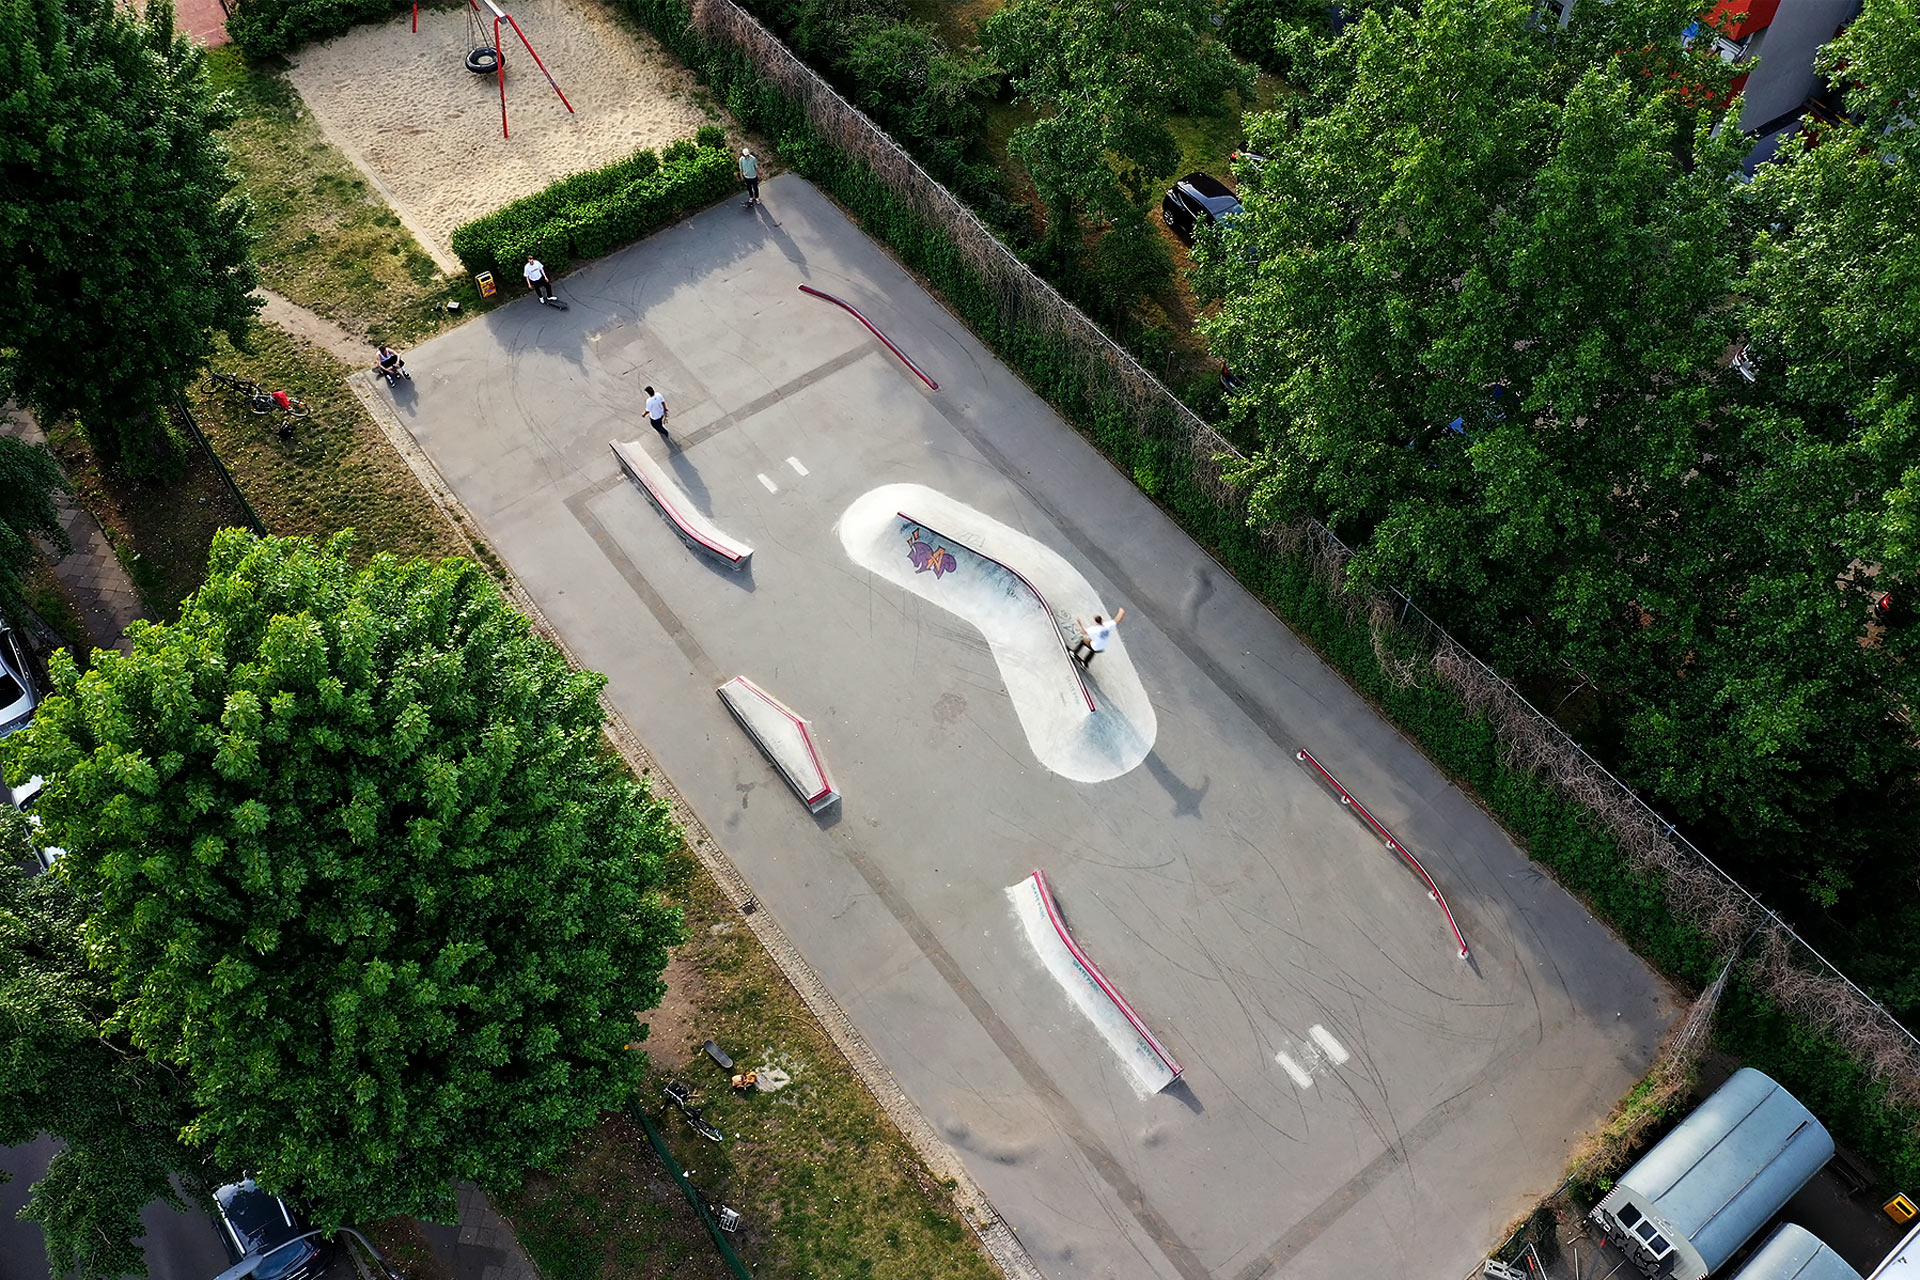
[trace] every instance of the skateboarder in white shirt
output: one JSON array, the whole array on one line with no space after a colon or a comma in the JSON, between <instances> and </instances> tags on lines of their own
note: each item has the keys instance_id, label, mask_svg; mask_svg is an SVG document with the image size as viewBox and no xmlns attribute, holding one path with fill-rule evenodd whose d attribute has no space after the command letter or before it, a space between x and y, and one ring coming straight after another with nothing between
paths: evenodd
<instances>
[{"instance_id":1,"label":"skateboarder in white shirt","mask_svg":"<svg viewBox=\"0 0 1920 1280\"><path fill-rule=\"evenodd\" d=\"M1108 648L1120 622L1127 611L1123 608L1116 612L1111 621L1104 621L1101 615L1096 614L1091 627L1076 617L1075 622L1082 628L1082 635L1072 651L1072 656L1084 667L1090 668L1094 656Z\"/></svg>"},{"instance_id":2,"label":"skateboarder in white shirt","mask_svg":"<svg viewBox=\"0 0 1920 1280\"><path fill-rule=\"evenodd\" d=\"M644 389L648 397L646 404L646 412L650 424L663 438L670 439L669 433L665 425L669 410L665 397L649 385Z\"/></svg>"},{"instance_id":3,"label":"skateboarder in white shirt","mask_svg":"<svg viewBox=\"0 0 1920 1280\"><path fill-rule=\"evenodd\" d=\"M553 297L552 286L543 263L530 254L522 271L529 288L537 293L543 303Z\"/></svg>"}]
</instances>

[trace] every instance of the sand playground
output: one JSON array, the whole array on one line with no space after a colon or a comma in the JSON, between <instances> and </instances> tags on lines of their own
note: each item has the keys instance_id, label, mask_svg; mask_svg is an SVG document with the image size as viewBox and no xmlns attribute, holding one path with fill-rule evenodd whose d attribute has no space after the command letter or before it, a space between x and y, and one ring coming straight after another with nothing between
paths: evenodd
<instances>
[{"instance_id":1,"label":"sand playground","mask_svg":"<svg viewBox=\"0 0 1920 1280\"><path fill-rule=\"evenodd\" d=\"M509 137L502 138L500 87L494 75L469 72L464 59L475 43L492 44L492 15L470 25L468 8L420 8L416 33L408 13L299 50L289 76L322 129L377 186L443 269L459 270L448 245L454 228L571 173L596 167L646 147L659 148L720 120L704 106L693 75L648 34L637 30L595 0L528 0L507 6L575 110L570 114L510 29L502 23Z\"/></svg>"}]
</instances>

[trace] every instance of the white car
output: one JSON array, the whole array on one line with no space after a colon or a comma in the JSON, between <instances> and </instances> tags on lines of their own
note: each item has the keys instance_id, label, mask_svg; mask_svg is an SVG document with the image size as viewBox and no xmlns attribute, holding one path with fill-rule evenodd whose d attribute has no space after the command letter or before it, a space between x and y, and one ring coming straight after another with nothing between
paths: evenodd
<instances>
[{"instance_id":1,"label":"white car","mask_svg":"<svg viewBox=\"0 0 1920 1280\"><path fill-rule=\"evenodd\" d=\"M31 719L38 701L23 646L17 633L4 622L0 620L0 737L4 737L25 725Z\"/></svg>"}]
</instances>

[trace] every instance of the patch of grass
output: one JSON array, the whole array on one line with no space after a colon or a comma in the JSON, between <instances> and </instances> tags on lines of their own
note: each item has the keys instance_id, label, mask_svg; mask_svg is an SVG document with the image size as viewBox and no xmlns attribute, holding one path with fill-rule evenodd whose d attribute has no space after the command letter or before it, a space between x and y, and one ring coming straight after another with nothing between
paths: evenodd
<instances>
[{"instance_id":1,"label":"patch of grass","mask_svg":"<svg viewBox=\"0 0 1920 1280\"><path fill-rule=\"evenodd\" d=\"M961 50L978 44L980 27L995 13L1005 6L1005 0L907 0L905 11L911 20L932 25L951 49Z\"/></svg>"},{"instance_id":2,"label":"patch of grass","mask_svg":"<svg viewBox=\"0 0 1920 1280\"><path fill-rule=\"evenodd\" d=\"M403 1217L397 1217L372 1225L366 1233L383 1256L410 1280L449 1280L449 1272L434 1253L417 1220Z\"/></svg>"},{"instance_id":3,"label":"patch of grass","mask_svg":"<svg viewBox=\"0 0 1920 1280\"><path fill-rule=\"evenodd\" d=\"M409 345L441 329L448 321L432 304L457 293L457 282L446 278L388 205L340 150L327 141L294 88L280 75L248 63L235 46L225 46L208 51L209 76L216 87L231 94L239 117L223 134L252 205L252 221L261 238L255 252L264 286L372 341Z\"/></svg>"},{"instance_id":4,"label":"patch of grass","mask_svg":"<svg viewBox=\"0 0 1920 1280\"><path fill-rule=\"evenodd\" d=\"M34 565L22 582L23 595L29 608L55 632L83 671L90 663L91 645L82 619L49 565L43 561Z\"/></svg>"},{"instance_id":5,"label":"patch of grass","mask_svg":"<svg viewBox=\"0 0 1920 1280\"><path fill-rule=\"evenodd\" d=\"M407 466L343 380L348 370L332 356L296 341L271 325L257 324L249 353L235 352L223 343L213 365L274 389L284 389L309 403L313 417L297 422L287 440L276 435L277 415L258 416L235 394L195 389L190 398L197 419L270 533L324 538L349 526L358 532L356 555L363 558L384 551L404 557L460 555L465 551Z\"/></svg>"},{"instance_id":6,"label":"patch of grass","mask_svg":"<svg viewBox=\"0 0 1920 1280\"><path fill-rule=\"evenodd\" d=\"M70 422L51 427L47 435L73 486L76 500L94 515L150 613L162 621L176 620L181 601L204 581L207 555L215 531L245 520L202 451L188 443L182 474L167 482L130 479L121 468L101 463L78 425Z\"/></svg>"},{"instance_id":7,"label":"patch of grass","mask_svg":"<svg viewBox=\"0 0 1920 1280\"><path fill-rule=\"evenodd\" d=\"M755 1275L890 1280L989 1280L994 1274L944 1187L936 1184L748 928L685 852L670 873L692 937L675 956L676 995L692 1007L676 1041L649 1045L657 1059L641 1104L655 1119L676 1159L708 1197L741 1211L743 1222L731 1242ZM725 1276L714 1249L637 1125L611 1116L579 1142L558 1171L529 1179L521 1193L503 1203L548 1280L606 1280L643 1273L634 1263L646 1258L650 1274ZM738 1069L779 1070L790 1080L775 1091L734 1094L723 1071L697 1048L710 1036L732 1053ZM698 1137L660 1092L671 1077L689 1084L705 1114L727 1137L718 1146ZM660 1060L688 1062L678 1073L663 1070Z\"/></svg>"},{"instance_id":8,"label":"patch of grass","mask_svg":"<svg viewBox=\"0 0 1920 1280\"><path fill-rule=\"evenodd\" d=\"M648 1274L728 1280L729 1274L704 1230L637 1124L628 1117L610 1114L576 1141L555 1171L531 1174L519 1192L501 1203L513 1220L517 1235L546 1280L586 1280Z\"/></svg>"}]
</instances>

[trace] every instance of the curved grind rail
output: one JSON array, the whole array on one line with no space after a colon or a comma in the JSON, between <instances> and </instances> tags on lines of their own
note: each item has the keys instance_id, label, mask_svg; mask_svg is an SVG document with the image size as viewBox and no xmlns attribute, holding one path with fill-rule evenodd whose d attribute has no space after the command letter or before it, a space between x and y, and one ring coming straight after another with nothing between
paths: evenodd
<instances>
[{"instance_id":1,"label":"curved grind rail","mask_svg":"<svg viewBox=\"0 0 1920 1280\"><path fill-rule=\"evenodd\" d=\"M1050 923L1075 960L1093 980L1169 1071L1175 1080L1181 1076L1184 1069L1155 1037L1132 1007L1077 944L1060 916L1044 872L1036 869L1033 875L1039 890L1039 898Z\"/></svg>"},{"instance_id":2,"label":"curved grind rail","mask_svg":"<svg viewBox=\"0 0 1920 1280\"><path fill-rule=\"evenodd\" d=\"M801 291L835 304L853 315L903 363L931 389L938 392L939 386L856 308L835 296L802 283L798 286Z\"/></svg>"},{"instance_id":3,"label":"curved grind rail","mask_svg":"<svg viewBox=\"0 0 1920 1280\"><path fill-rule=\"evenodd\" d=\"M1460 958L1465 959L1469 954L1469 949L1438 886L1415 856L1303 747L1296 752L1296 758L1310 765L1330 785L1338 792L1344 805L1352 807L1380 837L1412 867L1428 887L1432 899L1439 905L1458 944Z\"/></svg>"},{"instance_id":4,"label":"curved grind rail","mask_svg":"<svg viewBox=\"0 0 1920 1280\"><path fill-rule=\"evenodd\" d=\"M1060 629L1053 610L1037 587L1015 568L935 529L905 512L897 511L896 515L942 540L966 550L972 555L1001 567L1025 586L1046 614L1051 628L1073 673L1089 714L1097 713L1097 705L1087 686L1081 669Z\"/></svg>"}]
</instances>

